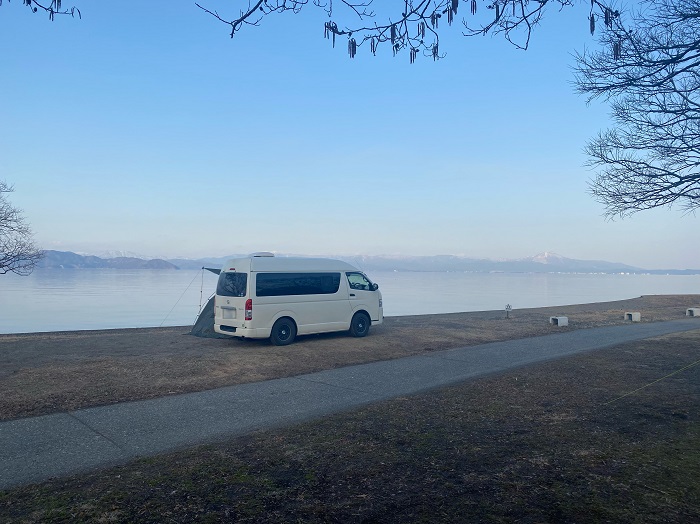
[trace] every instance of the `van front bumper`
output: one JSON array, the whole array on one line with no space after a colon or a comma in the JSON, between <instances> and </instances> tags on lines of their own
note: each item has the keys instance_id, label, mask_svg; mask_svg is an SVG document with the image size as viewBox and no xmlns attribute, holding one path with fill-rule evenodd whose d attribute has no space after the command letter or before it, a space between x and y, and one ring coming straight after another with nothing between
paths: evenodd
<instances>
[{"instance_id":1,"label":"van front bumper","mask_svg":"<svg viewBox=\"0 0 700 524\"><path fill-rule=\"evenodd\" d=\"M384 320L383 310L380 306L377 319L372 319L372 325L377 325L382 324Z\"/></svg>"}]
</instances>

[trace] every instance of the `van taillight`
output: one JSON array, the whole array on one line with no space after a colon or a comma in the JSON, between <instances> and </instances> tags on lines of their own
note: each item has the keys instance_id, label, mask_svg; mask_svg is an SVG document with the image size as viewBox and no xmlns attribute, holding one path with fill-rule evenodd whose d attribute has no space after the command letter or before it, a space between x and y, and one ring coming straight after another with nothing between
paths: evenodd
<instances>
[{"instance_id":1,"label":"van taillight","mask_svg":"<svg viewBox=\"0 0 700 524\"><path fill-rule=\"evenodd\" d=\"M245 303L245 320L252 320L252 299L247 299Z\"/></svg>"}]
</instances>

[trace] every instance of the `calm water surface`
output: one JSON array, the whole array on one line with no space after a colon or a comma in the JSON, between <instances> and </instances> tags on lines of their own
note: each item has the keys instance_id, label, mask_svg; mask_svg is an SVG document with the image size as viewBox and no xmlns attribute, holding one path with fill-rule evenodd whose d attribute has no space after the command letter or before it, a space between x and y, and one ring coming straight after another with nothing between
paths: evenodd
<instances>
[{"instance_id":1,"label":"calm water surface","mask_svg":"<svg viewBox=\"0 0 700 524\"><path fill-rule=\"evenodd\" d=\"M201 304L205 304L215 289L217 276L209 272L182 270L178 271L93 269L77 270L40 270L27 277L0 274L0 333L186 325L190 325L195 321ZM651 294L700 294L700 276L651 275L527 274L381 272L367 272L379 285L383 295L385 315L389 316L491 310L501 310L510 303L514 309L616 300Z\"/></svg>"}]
</instances>

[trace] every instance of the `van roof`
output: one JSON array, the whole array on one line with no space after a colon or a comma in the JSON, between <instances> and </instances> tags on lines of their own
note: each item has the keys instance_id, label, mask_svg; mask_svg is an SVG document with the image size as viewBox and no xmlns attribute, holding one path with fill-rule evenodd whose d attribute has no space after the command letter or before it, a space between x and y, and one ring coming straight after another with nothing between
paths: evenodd
<instances>
[{"instance_id":1,"label":"van roof","mask_svg":"<svg viewBox=\"0 0 700 524\"><path fill-rule=\"evenodd\" d=\"M222 272L230 271L233 268L237 267L249 269L251 271L359 271L356 267L346 262L338 260L325 258L285 257L253 256L245 258L228 260L222 268Z\"/></svg>"}]
</instances>

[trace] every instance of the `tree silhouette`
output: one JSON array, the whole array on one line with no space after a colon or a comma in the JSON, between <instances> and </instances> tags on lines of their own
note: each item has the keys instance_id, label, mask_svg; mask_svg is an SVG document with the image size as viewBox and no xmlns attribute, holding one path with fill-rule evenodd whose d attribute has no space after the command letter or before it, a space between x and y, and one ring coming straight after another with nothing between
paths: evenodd
<instances>
[{"instance_id":1,"label":"tree silhouette","mask_svg":"<svg viewBox=\"0 0 700 524\"><path fill-rule=\"evenodd\" d=\"M625 216L643 210L676 204L688 211L697 210L700 203L700 0L656 0L642 3L630 16L626 24L620 17L610 20L609 27L600 36L601 47L594 51L577 54L576 83L578 91L588 95L589 99L602 98L610 103L614 127L601 133L587 144L586 152L590 157L589 165L598 171L589 188L593 196L604 205L608 216Z\"/></svg>"},{"instance_id":2,"label":"tree silhouette","mask_svg":"<svg viewBox=\"0 0 700 524\"><path fill-rule=\"evenodd\" d=\"M51 0L50 2L31 0L22 0L22 3L35 13L41 11L48 14L50 20L53 21L56 15L70 15L73 17L77 16L81 19L81 14L79 9L75 7L68 8L64 8L62 4L62 0ZM2 4L2 0L0 0L0 7Z\"/></svg>"},{"instance_id":3,"label":"tree silhouette","mask_svg":"<svg viewBox=\"0 0 700 524\"><path fill-rule=\"evenodd\" d=\"M30 274L38 261L43 257L43 253L34 244L31 230L24 220L20 210L11 205L5 194L12 192L13 188L0 180L0 274L5 274L11 272L22 275Z\"/></svg>"},{"instance_id":4,"label":"tree silhouette","mask_svg":"<svg viewBox=\"0 0 700 524\"><path fill-rule=\"evenodd\" d=\"M230 38L247 26L257 26L268 16L285 12L298 13L308 5L323 10L329 18L324 25L324 35L335 46L337 38L346 37L349 56L353 59L361 46L367 46L373 55L381 47L390 47L394 55L406 50L412 63L420 54L436 60L444 57L439 45L440 31L456 23L458 14L466 12L460 23L465 36L484 35L490 33L503 35L505 39L520 49L528 49L532 31L541 21L548 7L560 9L577 4L579 0L470 0L466 2L457 0L413 0L397 1L381 3L382 15L376 14L374 0L250 0L244 8L239 10L237 15L226 15L210 9L206 4L195 3L198 7L230 27ZM591 0L591 19L613 11L597 0Z\"/></svg>"}]
</instances>

